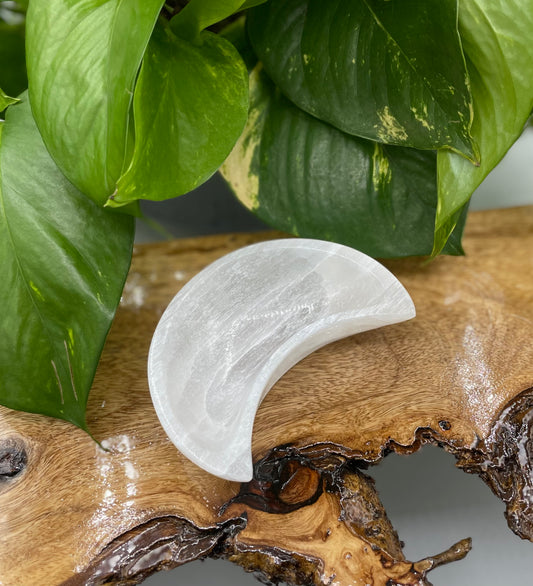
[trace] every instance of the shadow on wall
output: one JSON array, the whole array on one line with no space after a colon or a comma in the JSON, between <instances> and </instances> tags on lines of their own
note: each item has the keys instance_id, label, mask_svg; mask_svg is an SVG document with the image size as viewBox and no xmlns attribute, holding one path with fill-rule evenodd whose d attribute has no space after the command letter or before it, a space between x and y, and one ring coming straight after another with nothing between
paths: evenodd
<instances>
[{"instance_id":1,"label":"shadow on wall","mask_svg":"<svg viewBox=\"0 0 533 586\"><path fill-rule=\"evenodd\" d=\"M257 218L238 201L218 172L207 182L192 192L164 202L155 202L143 201L141 205L144 213L160 225L168 234L166 235L159 233L152 227L140 219L137 223L136 242L147 242L164 239L169 236L176 238L181 238L221 233L265 230L270 228Z\"/></svg>"}]
</instances>

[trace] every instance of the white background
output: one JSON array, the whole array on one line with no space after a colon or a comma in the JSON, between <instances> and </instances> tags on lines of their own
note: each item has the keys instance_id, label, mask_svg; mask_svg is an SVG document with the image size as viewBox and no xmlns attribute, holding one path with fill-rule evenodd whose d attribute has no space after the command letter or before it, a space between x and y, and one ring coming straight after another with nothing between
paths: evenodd
<instances>
[{"instance_id":1,"label":"white background","mask_svg":"<svg viewBox=\"0 0 533 586\"><path fill-rule=\"evenodd\" d=\"M428 576L434 586L533 586L533 544L519 539L508 528L503 514L504 505L477 476L470 476L455 468L452 456L437 448L428 446L412 456L390 455L380 464L369 471L376 480L378 490L391 520L406 545L404 551L408 560L414 561L442 551L466 536L473 537L473 549L464 560L437 569ZM149 205L147 209L169 232L178 237L261 228L261 224L229 196L221 181L216 178L195 192L164 204ZM474 195L470 210L533 204L533 129L529 128ZM194 562L168 572L160 572L143 582L150 586L206 586L256 586L259 582L240 568L224 561ZM160 238L152 229L139 224L137 241L148 241Z\"/></svg>"}]
</instances>

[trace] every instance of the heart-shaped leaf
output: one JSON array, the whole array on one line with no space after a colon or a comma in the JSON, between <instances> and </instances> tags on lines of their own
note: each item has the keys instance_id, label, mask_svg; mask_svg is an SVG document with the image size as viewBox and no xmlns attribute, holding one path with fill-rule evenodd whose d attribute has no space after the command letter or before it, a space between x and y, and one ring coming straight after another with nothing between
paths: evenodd
<instances>
[{"instance_id":1,"label":"heart-shaped leaf","mask_svg":"<svg viewBox=\"0 0 533 586\"><path fill-rule=\"evenodd\" d=\"M241 57L230 42L207 31L201 33L201 44L192 43L173 34L169 27L158 23L148 47L136 87L134 100L135 148L130 167L118 183L117 191L108 203L115 207L138 199L163 200L189 192L210 177L223 162L233 147L246 123L248 107L248 81L246 67Z\"/></svg>"},{"instance_id":2,"label":"heart-shaped leaf","mask_svg":"<svg viewBox=\"0 0 533 586\"><path fill-rule=\"evenodd\" d=\"M9 107L3 129L0 148L0 251L2 315L0 322L0 403L12 408L59 417L86 429L85 406L101 350L119 300L131 257L135 222L131 217L100 208L68 182L50 157L33 120L28 100L24 95L22 103Z\"/></svg>"},{"instance_id":3,"label":"heart-shaped leaf","mask_svg":"<svg viewBox=\"0 0 533 586\"><path fill-rule=\"evenodd\" d=\"M473 134L480 147L482 165L474 167L455 154L443 151L438 154L439 204L435 227L435 255L441 250L455 224L458 212L469 199L476 188L501 159L521 133L533 107L533 6L529 3L529 10L524 10L524 3L519 0L462 0L459 23L470 74L476 115L472 129Z\"/></svg>"},{"instance_id":4,"label":"heart-shaped leaf","mask_svg":"<svg viewBox=\"0 0 533 586\"><path fill-rule=\"evenodd\" d=\"M272 0L266 4L249 12L248 25L251 41L268 74L287 96L302 109L348 133L386 143L426 149L449 147L475 160L476 151L469 133L472 113L467 73L457 28L457 0L302 0Z\"/></svg>"},{"instance_id":5,"label":"heart-shaped leaf","mask_svg":"<svg viewBox=\"0 0 533 586\"><path fill-rule=\"evenodd\" d=\"M394 257L427 254L431 253L433 238L432 229L437 201L436 184L436 153L386 145L349 135L305 113L283 97L259 66L250 76L250 110L248 123L233 152L222 167L222 173L243 204L273 226L300 236L330 240L349 245L375 257ZM461 254L461 226L455 233L446 252Z\"/></svg>"},{"instance_id":6,"label":"heart-shaped leaf","mask_svg":"<svg viewBox=\"0 0 533 586\"><path fill-rule=\"evenodd\" d=\"M125 164L129 113L135 80L143 55L164 0L31 0L27 18L27 53L32 109L45 143L56 163L70 180L83 192L102 204L112 193Z\"/></svg>"}]
</instances>

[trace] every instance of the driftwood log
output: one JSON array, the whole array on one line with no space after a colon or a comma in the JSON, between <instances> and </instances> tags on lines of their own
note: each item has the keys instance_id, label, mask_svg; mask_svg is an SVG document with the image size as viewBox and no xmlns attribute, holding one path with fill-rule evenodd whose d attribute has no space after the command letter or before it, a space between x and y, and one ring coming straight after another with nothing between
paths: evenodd
<instances>
[{"instance_id":1,"label":"driftwood log","mask_svg":"<svg viewBox=\"0 0 533 586\"><path fill-rule=\"evenodd\" d=\"M0 581L2 586L100 584L136 584L155 571L209 556L227 558L275 583L387 586L429 584L425 575L437 565L465 556L470 542L460 542L444 553L413 563L404 559L400 542L364 469L392 451L411 453L425 443L434 443L455 454L459 468L478 474L506 504L509 527L523 538L533 540L533 207L471 214L464 243L468 256L461 258L442 257L427 265L419 259L386 263L412 294L418 312L415 320L348 338L315 352L289 371L268 394L256 416L253 447L255 470L253 482L241 485L218 479L200 470L178 453L161 429L150 401L145 371L150 337L165 306L184 283L207 264L230 250L276 234L218 236L137 247L128 281L97 375L88 406L89 427L101 446L83 432L61 421L0 408Z\"/></svg>"}]
</instances>

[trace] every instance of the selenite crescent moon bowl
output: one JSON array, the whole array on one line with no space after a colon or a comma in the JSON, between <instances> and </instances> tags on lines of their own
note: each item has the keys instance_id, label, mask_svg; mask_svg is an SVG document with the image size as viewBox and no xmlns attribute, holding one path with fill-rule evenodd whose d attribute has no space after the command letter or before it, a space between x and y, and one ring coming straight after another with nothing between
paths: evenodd
<instances>
[{"instance_id":1,"label":"selenite crescent moon bowl","mask_svg":"<svg viewBox=\"0 0 533 586\"><path fill-rule=\"evenodd\" d=\"M251 443L255 414L262 400L277 380L296 363L318 348L338 339L372 329L406 320L415 316L415 308L410 296L395 276L375 260L358 251L342 245L316 240L295 238L263 242L239 249L213 262L187 283L170 302L155 330L148 357L148 378L152 400L159 419L169 438L184 455L206 471L225 479L242 482L251 481L253 474Z\"/></svg>"}]
</instances>

